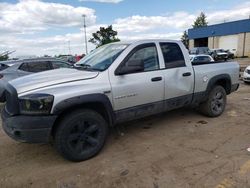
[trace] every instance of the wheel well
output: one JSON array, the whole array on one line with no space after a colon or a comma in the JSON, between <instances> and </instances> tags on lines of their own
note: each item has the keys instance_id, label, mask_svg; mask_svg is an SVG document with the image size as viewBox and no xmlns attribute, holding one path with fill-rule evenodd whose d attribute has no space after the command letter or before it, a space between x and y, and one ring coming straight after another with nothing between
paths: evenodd
<instances>
[{"instance_id":1,"label":"wheel well","mask_svg":"<svg viewBox=\"0 0 250 188\"><path fill-rule=\"evenodd\" d=\"M93 110L97 112L101 115L102 115L105 120L107 121L108 125L112 125L112 121L104 105L100 102L92 102L90 103L83 103L85 104L71 106L71 107L66 109L59 114L58 117L55 122L52 128L51 132L51 136L54 137L55 135L56 130L60 123L64 118L66 116L71 113L74 113L74 111L85 108L85 109L89 109Z\"/></svg>"},{"instance_id":2,"label":"wheel well","mask_svg":"<svg viewBox=\"0 0 250 188\"><path fill-rule=\"evenodd\" d=\"M231 81L228 79L220 79L216 81L215 84L215 85L219 85L223 87L228 95L229 94L231 93Z\"/></svg>"}]
</instances>

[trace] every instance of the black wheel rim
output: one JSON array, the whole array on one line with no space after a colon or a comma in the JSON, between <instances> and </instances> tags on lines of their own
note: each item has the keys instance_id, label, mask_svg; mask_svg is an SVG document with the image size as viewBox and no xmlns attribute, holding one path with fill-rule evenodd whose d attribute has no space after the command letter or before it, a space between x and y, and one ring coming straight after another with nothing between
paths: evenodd
<instances>
[{"instance_id":1,"label":"black wheel rim","mask_svg":"<svg viewBox=\"0 0 250 188\"><path fill-rule=\"evenodd\" d=\"M223 93L219 91L220 92L216 92L212 99L211 106L213 112L217 114L221 113L223 111L224 107L224 98Z\"/></svg>"},{"instance_id":2,"label":"black wheel rim","mask_svg":"<svg viewBox=\"0 0 250 188\"><path fill-rule=\"evenodd\" d=\"M68 145L71 150L72 151L78 154L82 154L86 152L89 152L97 147L98 147L100 140L100 127L96 121L88 119L83 119L76 121L71 128L68 135L67 140Z\"/></svg>"}]
</instances>

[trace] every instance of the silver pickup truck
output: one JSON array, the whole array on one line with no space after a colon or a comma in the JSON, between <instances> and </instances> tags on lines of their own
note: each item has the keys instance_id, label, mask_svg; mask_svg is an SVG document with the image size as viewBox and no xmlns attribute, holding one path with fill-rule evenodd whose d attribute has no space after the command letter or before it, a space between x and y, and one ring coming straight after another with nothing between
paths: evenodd
<instances>
[{"instance_id":1,"label":"silver pickup truck","mask_svg":"<svg viewBox=\"0 0 250 188\"><path fill-rule=\"evenodd\" d=\"M222 114L225 108L227 95L237 90L239 86L239 66L236 62L206 63L192 65L189 58L188 52L181 42L170 40L144 40L130 43L114 43L106 45L97 49L76 64L77 69L63 69L48 71L27 76L11 81L6 86L5 94L6 104L2 114L3 129L13 139L26 142L37 143L53 141L56 148L62 156L71 161L80 161L88 159L96 155L103 147L107 136L109 127L120 123L187 106L196 107L204 114L211 117L216 117Z\"/></svg>"}]
</instances>

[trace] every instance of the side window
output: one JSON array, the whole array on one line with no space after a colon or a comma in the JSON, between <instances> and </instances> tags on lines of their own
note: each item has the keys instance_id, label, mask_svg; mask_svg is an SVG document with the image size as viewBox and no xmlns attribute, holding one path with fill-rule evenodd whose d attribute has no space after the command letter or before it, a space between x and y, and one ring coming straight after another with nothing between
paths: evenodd
<instances>
[{"instance_id":1,"label":"side window","mask_svg":"<svg viewBox=\"0 0 250 188\"><path fill-rule=\"evenodd\" d=\"M49 62L31 62L33 63L28 63L29 72L35 72L33 73L40 72L44 71L49 70L51 69L50 64Z\"/></svg>"},{"instance_id":2,"label":"side window","mask_svg":"<svg viewBox=\"0 0 250 188\"><path fill-rule=\"evenodd\" d=\"M196 62L210 62L210 58L205 56L199 56L198 58L197 56Z\"/></svg>"},{"instance_id":3,"label":"side window","mask_svg":"<svg viewBox=\"0 0 250 188\"><path fill-rule=\"evenodd\" d=\"M29 70L28 63L24 63L20 65L19 70L26 71L24 72L29 72Z\"/></svg>"},{"instance_id":4,"label":"side window","mask_svg":"<svg viewBox=\"0 0 250 188\"><path fill-rule=\"evenodd\" d=\"M203 63L204 62L210 62L211 60L209 57L205 56L202 58Z\"/></svg>"},{"instance_id":5,"label":"side window","mask_svg":"<svg viewBox=\"0 0 250 188\"><path fill-rule=\"evenodd\" d=\"M149 44L146 46L142 45L140 48L140 46L136 48L136 50L132 53L128 59L125 64L125 67L129 62L136 61L140 61L143 63L144 67L144 71L148 71L157 70L159 69L159 63L158 58L157 49L155 45L156 44ZM137 71L140 72L144 72L142 71Z\"/></svg>"},{"instance_id":6,"label":"side window","mask_svg":"<svg viewBox=\"0 0 250 188\"><path fill-rule=\"evenodd\" d=\"M63 62L57 61L53 61L55 62L51 62L54 69L63 68L69 68L72 67L68 64Z\"/></svg>"},{"instance_id":7,"label":"side window","mask_svg":"<svg viewBox=\"0 0 250 188\"><path fill-rule=\"evenodd\" d=\"M182 51L179 46L178 44L174 43L160 43L161 48L164 58L166 68L172 68L181 67L186 67L184 57Z\"/></svg>"}]
</instances>

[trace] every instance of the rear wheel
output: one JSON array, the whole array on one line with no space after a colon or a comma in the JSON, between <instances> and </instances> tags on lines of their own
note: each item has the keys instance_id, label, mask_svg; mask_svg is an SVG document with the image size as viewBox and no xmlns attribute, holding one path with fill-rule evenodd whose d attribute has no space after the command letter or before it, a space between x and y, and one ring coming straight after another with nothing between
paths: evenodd
<instances>
[{"instance_id":1,"label":"rear wheel","mask_svg":"<svg viewBox=\"0 0 250 188\"><path fill-rule=\"evenodd\" d=\"M86 160L94 156L99 153L103 146L105 142L107 135L108 131L107 124L103 117L98 113L92 110L86 110L79 110L72 113L62 120L57 129L55 135L55 146L59 153L65 158L71 161L79 162L80 161Z\"/></svg>"},{"instance_id":2,"label":"rear wheel","mask_svg":"<svg viewBox=\"0 0 250 188\"><path fill-rule=\"evenodd\" d=\"M199 109L201 113L210 117L215 117L219 116L224 112L226 104L226 93L225 89L221 86L215 86L210 92L208 98L204 103L200 104Z\"/></svg>"}]
</instances>

